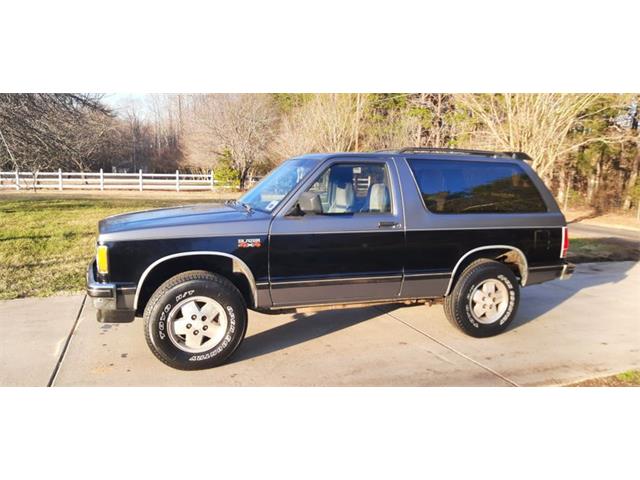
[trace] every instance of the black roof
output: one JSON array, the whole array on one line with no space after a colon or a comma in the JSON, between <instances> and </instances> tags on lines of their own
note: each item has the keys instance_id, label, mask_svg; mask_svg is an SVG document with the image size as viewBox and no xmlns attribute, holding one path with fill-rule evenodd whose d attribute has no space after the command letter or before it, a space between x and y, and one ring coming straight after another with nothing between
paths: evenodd
<instances>
[{"instance_id":1,"label":"black roof","mask_svg":"<svg viewBox=\"0 0 640 480\"><path fill-rule=\"evenodd\" d=\"M441 154L464 155L473 155L496 158L508 158L522 160L532 160L532 158L527 154L523 152L501 151L495 151L449 148L423 147L407 147L396 150L379 151L386 153L410 154L415 153L434 153Z\"/></svg>"},{"instance_id":2,"label":"black roof","mask_svg":"<svg viewBox=\"0 0 640 480\"><path fill-rule=\"evenodd\" d=\"M512 159L528 161L532 161L532 158L527 154L523 152L498 151L446 148L421 147L408 147L400 149L381 150L373 152L345 152L323 153L310 153L294 158L309 158L319 160L323 160L330 157L341 156L356 157L366 157L372 154L379 155L390 155L397 154L402 156L417 154L417 155L432 154L437 155L438 157L451 155L454 156L463 156L467 157L476 156L485 158L506 159Z\"/></svg>"}]
</instances>

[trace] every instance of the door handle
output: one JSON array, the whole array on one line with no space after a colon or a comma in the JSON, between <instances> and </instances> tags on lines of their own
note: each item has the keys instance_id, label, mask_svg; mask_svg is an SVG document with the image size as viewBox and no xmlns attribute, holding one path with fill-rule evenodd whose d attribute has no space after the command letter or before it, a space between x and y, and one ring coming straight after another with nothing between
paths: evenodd
<instances>
[{"instance_id":1,"label":"door handle","mask_svg":"<svg viewBox=\"0 0 640 480\"><path fill-rule=\"evenodd\" d=\"M396 228L401 226L401 224L397 222L391 221L380 221L378 224L378 228Z\"/></svg>"}]
</instances>

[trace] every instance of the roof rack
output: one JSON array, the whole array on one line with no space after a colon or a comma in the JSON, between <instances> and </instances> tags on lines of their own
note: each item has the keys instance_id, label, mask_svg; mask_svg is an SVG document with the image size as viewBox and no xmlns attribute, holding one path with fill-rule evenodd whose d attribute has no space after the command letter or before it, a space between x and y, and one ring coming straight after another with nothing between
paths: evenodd
<instances>
[{"instance_id":1,"label":"roof rack","mask_svg":"<svg viewBox=\"0 0 640 480\"><path fill-rule=\"evenodd\" d=\"M425 147L408 147L397 150L397 153L427 152L429 153L462 154L486 156L496 158L509 158L527 161L531 161L532 159L529 155L523 152L515 152L505 151L499 152L493 151L466 149L447 148Z\"/></svg>"}]
</instances>

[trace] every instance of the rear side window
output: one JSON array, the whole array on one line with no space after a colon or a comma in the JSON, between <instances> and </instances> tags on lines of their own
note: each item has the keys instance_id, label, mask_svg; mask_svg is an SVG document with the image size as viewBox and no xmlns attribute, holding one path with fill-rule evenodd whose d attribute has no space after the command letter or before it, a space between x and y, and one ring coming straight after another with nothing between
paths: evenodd
<instances>
[{"instance_id":1,"label":"rear side window","mask_svg":"<svg viewBox=\"0 0 640 480\"><path fill-rule=\"evenodd\" d=\"M476 162L452 160L439 160L407 159L427 209L434 213L460 214L469 213L524 213L547 212L546 206L533 182L519 165L493 162Z\"/></svg>"}]
</instances>

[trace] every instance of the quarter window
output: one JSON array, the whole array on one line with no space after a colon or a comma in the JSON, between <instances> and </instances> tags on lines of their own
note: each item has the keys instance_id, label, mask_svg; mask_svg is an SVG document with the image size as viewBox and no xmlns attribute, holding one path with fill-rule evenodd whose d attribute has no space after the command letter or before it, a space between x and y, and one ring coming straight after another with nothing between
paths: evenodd
<instances>
[{"instance_id":1,"label":"quarter window","mask_svg":"<svg viewBox=\"0 0 640 480\"><path fill-rule=\"evenodd\" d=\"M509 163L460 161L456 160L437 160L409 159L408 163L412 171L426 207L432 213L452 213L456 214L473 213L530 213L547 211L546 206L533 182L519 165Z\"/></svg>"},{"instance_id":2,"label":"quarter window","mask_svg":"<svg viewBox=\"0 0 640 480\"><path fill-rule=\"evenodd\" d=\"M388 176L384 164L350 164L334 164L321 174L308 191L318 195L322 206L323 214L351 214L374 213L391 213L391 200Z\"/></svg>"}]
</instances>

